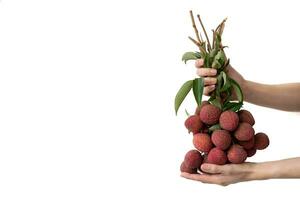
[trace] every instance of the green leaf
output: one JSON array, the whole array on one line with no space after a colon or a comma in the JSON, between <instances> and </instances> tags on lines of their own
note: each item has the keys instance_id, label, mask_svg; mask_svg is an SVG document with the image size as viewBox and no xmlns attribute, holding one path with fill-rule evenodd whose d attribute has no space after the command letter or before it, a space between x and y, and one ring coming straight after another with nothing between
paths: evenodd
<instances>
[{"instance_id":1,"label":"green leaf","mask_svg":"<svg viewBox=\"0 0 300 200\"><path fill-rule=\"evenodd\" d=\"M200 53L198 52L188 52L184 53L182 57L182 61L186 62L185 63L190 60L195 60L201 58L200 55Z\"/></svg>"},{"instance_id":2,"label":"green leaf","mask_svg":"<svg viewBox=\"0 0 300 200\"><path fill-rule=\"evenodd\" d=\"M212 68L217 69L221 68L222 65L221 65L219 61L215 59L212 64Z\"/></svg>"},{"instance_id":3,"label":"green leaf","mask_svg":"<svg viewBox=\"0 0 300 200\"><path fill-rule=\"evenodd\" d=\"M189 111L188 113L187 109L185 109L185 112L188 117L190 116Z\"/></svg>"},{"instance_id":4,"label":"green leaf","mask_svg":"<svg viewBox=\"0 0 300 200\"><path fill-rule=\"evenodd\" d=\"M221 89L220 88L220 92L223 92L228 90L231 86L230 82L227 75L223 70L220 74L221 76L222 74L223 84L223 85Z\"/></svg>"},{"instance_id":5,"label":"green leaf","mask_svg":"<svg viewBox=\"0 0 300 200\"><path fill-rule=\"evenodd\" d=\"M227 110L231 110L235 112L237 112L243 105L243 103L241 102L228 102L224 105L223 110L223 111Z\"/></svg>"},{"instance_id":6,"label":"green leaf","mask_svg":"<svg viewBox=\"0 0 300 200\"><path fill-rule=\"evenodd\" d=\"M217 54L218 50L216 49L214 49L209 53L210 57L214 58Z\"/></svg>"},{"instance_id":7,"label":"green leaf","mask_svg":"<svg viewBox=\"0 0 300 200\"><path fill-rule=\"evenodd\" d=\"M215 60L217 60L220 64L222 67L225 63L225 60L226 58L224 53L223 50L219 50L221 51L218 51L217 55L215 56Z\"/></svg>"},{"instance_id":8,"label":"green leaf","mask_svg":"<svg viewBox=\"0 0 300 200\"><path fill-rule=\"evenodd\" d=\"M223 82L222 74L219 74L217 77L217 82L216 95L219 96L220 96L220 92Z\"/></svg>"},{"instance_id":9,"label":"green leaf","mask_svg":"<svg viewBox=\"0 0 300 200\"><path fill-rule=\"evenodd\" d=\"M213 131L221 129L220 125L218 124L216 124L212 126L209 128L209 131Z\"/></svg>"},{"instance_id":10,"label":"green leaf","mask_svg":"<svg viewBox=\"0 0 300 200\"><path fill-rule=\"evenodd\" d=\"M218 49L220 48L221 38L221 37L219 33L216 33L216 38L215 45L216 43L215 48Z\"/></svg>"},{"instance_id":11,"label":"green leaf","mask_svg":"<svg viewBox=\"0 0 300 200\"><path fill-rule=\"evenodd\" d=\"M240 86L234 79L230 78L229 79L236 95L239 102L243 102L243 94L242 90Z\"/></svg>"},{"instance_id":12,"label":"green leaf","mask_svg":"<svg viewBox=\"0 0 300 200\"><path fill-rule=\"evenodd\" d=\"M214 98L214 99L209 100L210 103L215 106L221 109L222 109L222 105L219 99L218 98Z\"/></svg>"},{"instance_id":13,"label":"green leaf","mask_svg":"<svg viewBox=\"0 0 300 200\"><path fill-rule=\"evenodd\" d=\"M204 67L206 68L210 68L211 66L209 54L205 54L204 57Z\"/></svg>"},{"instance_id":14,"label":"green leaf","mask_svg":"<svg viewBox=\"0 0 300 200\"><path fill-rule=\"evenodd\" d=\"M202 101L203 90L204 86L204 79L202 78L197 78L193 80L193 90L194 96L198 106L200 106Z\"/></svg>"},{"instance_id":15,"label":"green leaf","mask_svg":"<svg viewBox=\"0 0 300 200\"><path fill-rule=\"evenodd\" d=\"M183 101L187 95L190 91L193 85L193 80L188 80L190 81L185 82L181 87L177 93L175 99L175 110L176 116L178 111L178 110Z\"/></svg>"}]
</instances>

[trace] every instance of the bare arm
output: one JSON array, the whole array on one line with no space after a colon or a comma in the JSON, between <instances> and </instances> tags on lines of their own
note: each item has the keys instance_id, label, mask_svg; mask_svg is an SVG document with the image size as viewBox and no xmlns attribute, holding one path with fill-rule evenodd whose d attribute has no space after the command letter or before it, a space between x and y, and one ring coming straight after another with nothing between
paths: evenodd
<instances>
[{"instance_id":1,"label":"bare arm","mask_svg":"<svg viewBox=\"0 0 300 200\"><path fill-rule=\"evenodd\" d=\"M300 178L300 158L291 158L289 159L274 161L259 163L254 163L232 164L223 165L205 164L201 165L201 170L205 173L201 174L196 174L182 173L181 176L189 179L206 183L216 184L224 186L235 183L256 180L276 179L281 178Z\"/></svg>"},{"instance_id":2,"label":"bare arm","mask_svg":"<svg viewBox=\"0 0 300 200\"><path fill-rule=\"evenodd\" d=\"M245 81L243 86L244 92L245 100L251 103L256 104L262 106L288 111L300 111L300 83L292 83L276 85L270 85L257 83L249 81Z\"/></svg>"}]
</instances>

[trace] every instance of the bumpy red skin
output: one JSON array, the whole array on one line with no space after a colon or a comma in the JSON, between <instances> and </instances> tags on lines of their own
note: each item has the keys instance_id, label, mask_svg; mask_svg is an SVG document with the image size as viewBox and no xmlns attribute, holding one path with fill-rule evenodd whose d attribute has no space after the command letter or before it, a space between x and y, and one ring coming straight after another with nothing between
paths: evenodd
<instances>
[{"instance_id":1,"label":"bumpy red skin","mask_svg":"<svg viewBox=\"0 0 300 200\"><path fill-rule=\"evenodd\" d=\"M250 149L246 149L247 155L249 157L251 157L256 154L256 149L254 148Z\"/></svg>"},{"instance_id":2,"label":"bumpy red skin","mask_svg":"<svg viewBox=\"0 0 300 200\"><path fill-rule=\"evenodd\" d=\"M225 130L215 130L212 134L211 138L212 142L214 145L222 150L226 150L231 144L232 141L231 136L229 132Z\"/></svg>"},{"instance_id":3,"label":"bumpy red skin","mask_svg":"<svg viewBox=\"0 0 300 200\"><path fill-rule=\"evenodd\" d=\"M222 165L226 164L227 160L227 156L226 156L225 152L220 149L216 147L212 149L211 149L209 153L208 154L206 162L212 164Z\"/></svg>"},{"instance_id":4,"label":"bumpy red skin","mask_svg":"<svg viewBox=\"0 0 300 200\"><path fill-rule=\"evenodd\" d=\"M245 122L251 125L252 127L255 123L255 120L251 113L249 111L245 110L240 110L238 113L240 122Z\"/></svg>"},{"instance_id":5,"label":"bumpy red skin","mask_svg":"<svg viewBox=\"0 0 300 200\"><path fill-rule=\"evenodd\" d=\"M232 145L228 151L227 154L228 159L231 163L235 164L239 164L244 162L247 158L247 152L239 145L235 145L237 144L233 145Z\"/></svg>"},{"instance_id":6,"label":"bumpy red skin","mask_svg":"<svg viewBox=\"0 0 300 200\"><path fill-rule=\"evenodd\" d=\"M235 129L234 135L237 140L242 141L247 141L251 139L254 135L254 130L250 124L243 122L242 123L241 122L236 130Z\"/></svg>"},{"instance_id":7,"label":"bumpy red skin","mask_svg":"<svg viewBox=\"0 0 300 200\"><path fill-rule=\"evenodd\" d=\"M193 136L193 143L196 149L202 152L208 153L213 147L213 145L211 141L211 139L209 135L205 133L198 133Z\"/></svg>"},{"instance_id":8,"label":"bumpy red skin","mask_svg":"<svg viewBox=\"0 0 300 200\"><path fill-rule=\"evenodd\" d=\"M196 108L195 115L199 115L202 107L205 105L208 105L210 103L207 101L202 101L201 105Z\"/></svg>"},{"instance_id":9,"label":"bumpy red skin","mask_svg":"<svg viewBox=\"0 0 300 200\"><path fill-rule=\"evenodd\" d=\"M243 148L247 150L248 149L252 149L254 147L255 141L254 137L253 137L248 141L238 141L238 142Z\"/></svg>"},{"instance_id":10,"label":"bumpy red skin","mask_svg":"<svg viewBox=\"0 0 300 200\"><path fill-rule=\"evenodd\" d=\"M220 123L221 128L229 131L233 131L238 127L239 123L239 118L237 113L229 110L228 111L224 111L220 116L219 121L219 125Z\"/></svg>"},{"instance_id":11,"label":"bumpy red skin","mask_svg":"<svg viewBox=\"0 0 300 200\"><path fill-rule=\"evenodd\" d=\"M205 124L212 125L217 124L219 120L220 115L222 111L217 107L213 105L209 104L204 106L203 106L200 112L200 117L201 121L205 123Z\"/></svg>"},{"instance_id":12,"label":"bumpy red skin","mask_svg":"<svg viewBox=\"0 0 300 200\"><path fill-rule=\"evenodd\" d=\"M180 171L183 172L189 173L192 174L196 174L197 173L197 169L189 168L186 166L184 162L182 162L180 167Z\"/></svg>"},{"instance_id":13,"label":"bumpy red skin","mask_svg":"<svg viewBox=\"0 0 300 200\"><path fill-rule=\"evenodd\" d=\"M255 136L255 143L254 147L259 150L262 150L268 147L269 145L269 140L268 136L264 133L257 133Z\"/></svg>"},{"instance_id":14,"label":"bumpy red skin","mask_svg":"<svg viewBox=\"0 0 300 200\"><path fill-rule=\"evenodd\" d=\"M185 165L189 168L199 168L201 166L203 159L200 152L196 150L191 150L186 153L184 161Z\"/></svg>"},{"instance_id":15,"label":"bumpy red skin","mask_svg":"<svg viewBox=\"0 0 300 200\"><path fill-rule=\"evenodd\" d=\"M192 115L188 117L185 122L185 126L188 130L188 131L193 133L197 133L202 129L203 125L203 123L201 121L199 116L197 115Z\"/></svg>"}]
</instances>

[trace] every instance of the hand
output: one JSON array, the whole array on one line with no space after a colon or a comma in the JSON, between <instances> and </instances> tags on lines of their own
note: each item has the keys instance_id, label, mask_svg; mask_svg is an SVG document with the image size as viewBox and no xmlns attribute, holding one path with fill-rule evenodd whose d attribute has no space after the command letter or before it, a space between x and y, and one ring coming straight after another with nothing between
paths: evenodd
<instances>
[{"instance_id":1,"label":"hand","mask_svg":"<svg viewBox=\"0 0 300 200\"><path fill-rule=\"evenodd\" d=\"M205 87L204 88L204 94L208 96L209 96L209 93L213 91L215 89L215 85L217 82L216 76L217 72L217 70L212 68L203 68L204 60L202 59L197 59L195 63L195 67L197 68L197 72L195 73L201 77L205 77L204 80ZM228 75L239 83L243 90L244 90L244 84L245 80L244 79L230 64L227 68L228 72Z\"/></svg>"},{"instance_id":2,"label":"hand","mask_svg":"<svg viewBox=\"0 0 300 200\"><path fill-rule=\"evenodd\" d=\"M232 164L222 165L206 164L206 163L201 166L201 171L205 173L201 174L196 174L182 173L181 176L185 178L206 183L213 184L217 184L223 186L227 186L227 185L240 182L253 180L253 176L252 176L254 172L253 168L258 164L254 163Z\"/></svg>"},{"instance_id":3,"label":"hand","mask_svg":"<svg viewBox=\"0 0 300 200\"><path fill-rule=\"evenodd\" d=\"M208 164L206 163L201 165L202 174L196 174L182 173L181 176L189 179L199 181L205 183L216 184L224 186L231 184L245 181L256 180L262 180L278 178L296 178L300 179L300 157L296 158L292 158L281 160L273 161L258 163L252 163L234 164L220 165Z\"/></svg>"}]
</instances>

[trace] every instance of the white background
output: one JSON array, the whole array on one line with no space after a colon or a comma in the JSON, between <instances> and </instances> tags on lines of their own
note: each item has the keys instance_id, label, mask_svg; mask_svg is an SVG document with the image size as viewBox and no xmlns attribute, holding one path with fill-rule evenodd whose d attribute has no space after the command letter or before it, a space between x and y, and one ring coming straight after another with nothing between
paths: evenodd
<instances>
[{"instance_id":1,"label":"white background","mask_svg":"<svg viewBox=\"0 0 300 200\"><path fill-rule=\"evenodd\" d=\"M179 166L186 151L192 148L192 142L183 125L185 117L184 107L191 111L196 107L191 95L175 117L173 103L175 94L183 82L195 77L195 70L192 63L185 65L181 62L181 55L186 51L197 50L186 37L193 34L188 11L193 8L194 13L200 13L208 29L214 28L224 17L228 17L224 35L224 43L230 46L226 53L231 59L233 65L247 79L263 83L282 83L299 81L299 48L300 44L299 7L295 1L164 1L158 0L144 1L50 0L1 0L0 5L0 199L40 199L224 199L285 198L299 193L300 180L274 180L243 183L224 187L213 185L207 185L180 178ZM245 104L245 108L253 112L256 119L255 129L269 134L271 143L268 149L257 154L251 161L259 162L286 158L300 155L299 114L286 112Z\"/></svg>"}]
</instances>

